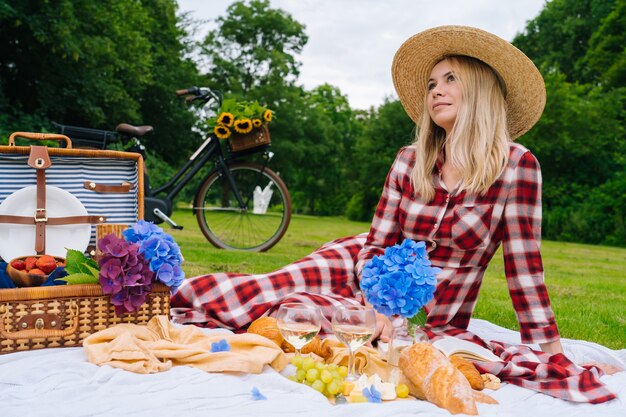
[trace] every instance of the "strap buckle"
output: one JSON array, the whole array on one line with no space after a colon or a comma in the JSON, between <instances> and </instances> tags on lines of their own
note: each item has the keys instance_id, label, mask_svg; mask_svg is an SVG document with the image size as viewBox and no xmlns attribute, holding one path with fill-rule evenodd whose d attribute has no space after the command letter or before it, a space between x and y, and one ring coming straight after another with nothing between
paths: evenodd
<instances>
[{"instance_id":1,"label":"strap buckle","mask_svg":"<svg viewBox=\"0 0 626 417\"><path fill-rule=\"evenodd\" d=\"M34 219L36 223L43 222L47 222L48 220L46 213L46 209L44 208L37 208L35 212Z\"/></svg>"}]
</instances>

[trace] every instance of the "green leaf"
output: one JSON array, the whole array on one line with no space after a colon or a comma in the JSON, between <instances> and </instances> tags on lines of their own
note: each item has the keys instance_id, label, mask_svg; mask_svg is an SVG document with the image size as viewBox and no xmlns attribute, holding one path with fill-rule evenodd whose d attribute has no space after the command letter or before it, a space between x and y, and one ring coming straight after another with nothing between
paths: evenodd
<instances>
[{"instance_id":1,"label":"green leaf","mask_svg":"<svg viewBox=\"0 0 626 417\"><path fill-rule=\"evenodd\" d=\"M82 252L68 248L66 259L66 271L69 275L58 280L65 281L71 285L77 284L98 283L99 267L95 260L86 256Z\"/></svg>"},{"instance_id":2,"label":"green leaf","mask_svg":"<svg viewBox=\"0 0 626 417\"><path fill-rule=\"evenodd\" d=\"M96 279L99 277L99 273L100 271L98 267L97 269L97 263L95 268L87 263L84 264L84 265ZM95 264L95 261L94 262Z\"/></svg>"},{"instance_id":3,"label":"green leaf","mask_svg":"<svg viewBox=\"0 0 626 417\"><path fill-rule=\"evenodd\" d=\"M68 274L81 273L80 265L84 264L88 258L80 251L72 249L67 249L66 261L66 265L65 269Z\"/></svg>"},{"instance_id":4,"label":"green leaf","mask_svg":"<svg viewBox=\"0 0 626 417\"><path fill-rule=\"evenodd\" d=\"M74 273L64 277L55 279L61 281L65 281L68 285L83 284L95 284L99 283L98 278L90 274L78 273Z\"/></svg>"},{"instance_id":5,"label":"green leaf","mask_svg":"<svg viewBox=\"0 0 626 417\"><path fill-rule=\"evenodd\" d=\"M424 326L426 324L427 316L427 315L422 307L418 312L417 314L410 318L408 318L408 321L413 324L420 326Z\"/></svg>"}]
</instances>

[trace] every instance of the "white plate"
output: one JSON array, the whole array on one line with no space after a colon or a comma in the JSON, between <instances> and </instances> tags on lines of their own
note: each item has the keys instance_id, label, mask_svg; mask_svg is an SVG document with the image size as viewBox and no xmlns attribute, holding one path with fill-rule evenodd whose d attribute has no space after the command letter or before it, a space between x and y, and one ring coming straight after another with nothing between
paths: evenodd
<instances>
[{"instance_id":1,"label":"white plate","mask_svg":"<svg viewBox=\"0 0 626 417\"><path fill-rule=\"evenodd\" d=\"M91 224L76 224L72 225L46 226L46 249L45 253L54 256L65 257L67 248L85 251L90 241L91 229ZM19 256L35 255L35 225L23 225L4 223L0 223L0 256L7 262ZM88 214L83 204L72 194L60 188L52 186L46 186L46 201L47 217L87 216ZM35 212L37 197L36 186L29 186L12 193L0 205L0 214L33 217Z\"/></svg>"}]
</instances>

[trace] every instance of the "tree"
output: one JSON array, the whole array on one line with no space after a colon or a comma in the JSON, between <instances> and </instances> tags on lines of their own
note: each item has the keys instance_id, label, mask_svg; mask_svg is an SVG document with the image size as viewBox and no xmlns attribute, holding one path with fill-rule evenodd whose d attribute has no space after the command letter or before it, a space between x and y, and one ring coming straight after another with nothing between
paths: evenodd
<instances>
[{"instance_id":1,"label":"tree","mask_svg":"<svg viewBox=\"0 0 626 417\"><path fill-rule=\"evenodd\" d=\"M229 6L225 16L217 18L218 28L208 33L202 47L203 58L208 62L207 68L208 80L216 89L240 95L248 96L254 90L268 86L285 85L293 85L297 79L300 64L294 56L301 52L308 39L304 32L304 26L280 9L271 9L268 0L252 0L247 2L239 1Z\"/></svg>"},{"instance_id":2,"label":"tree","mask_svg":"<svg viewBox=\"0 0 626 417\"><path fill-rule=\"evenodd\" d=\"M588 49L578 65L586 79L600 84L605 89L626 87L626 0L617 0L614 8L602 21L600 26L591 36Z\"/></svg>"},{"instance_id":3,"label":"tree","mask_svg":"<svg viewBox=\"0 0 626 417\"><path fill-rule=\"evenodd\" d=\"M193 120L185 108L173 105L173 90L197 80L197 71L194 64L185 57L185 31L177 27L175 0L156 0L149 2L78 0L60 0L51 2L0 1L0 113L12 123L2 126L12 130L35 130L50 129L49 120L95 128L113 129L119 122L142 123L155 122L157 136L151 140L157 152L161 152L170 161L178 158L180 153L170 151L191 146L188 138L179 136L180 131L190 130Z\"/></svg>"},{"instance_id":4,"label":"tree","mask_svg":"<svg viewBox=\"0 0 626 417\"><path fill-rule=\"evenodd\" d=\"M534 61L536 65L551 70L558 70L565 74L569 82L585 82L589 81L583 73L585 69L576 64L586 54L590 40L595 30L600 26L600 22L612 11L616 0L552 0L546 4L538 16L528 22L525 31L514 38L513 44L523 51Z\"/></svg>"},{"instance_id":5,"label":"tree","mask_svg":"<svg viewBox=\"0 0 626 417\"><path fill-rule=\"evenodd\" d=\"M352 195L346 211L347 216L352 220L367 221L371 220L382 191L385 179L399 149L413 142L415 130L415 123L409 118L398 100L386 99L383 105L362 116L362 129L355 146L355 156L351 161L355 171L352 184L354 189L359 190Z\"/></svg>"}]
</instances>

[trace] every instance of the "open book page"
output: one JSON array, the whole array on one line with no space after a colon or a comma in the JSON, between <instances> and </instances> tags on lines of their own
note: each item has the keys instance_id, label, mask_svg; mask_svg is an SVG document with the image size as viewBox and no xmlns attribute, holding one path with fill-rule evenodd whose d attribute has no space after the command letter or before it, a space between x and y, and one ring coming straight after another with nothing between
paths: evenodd
<instances>
[{"instance_id":1,"label":"open book page","mask_svg":"<svg viewBox=\"0 0 626 417\"><path fill-rule=\"evenodd\" d=\"M454 355L472 361L499 361L502 360L491 351L476 344L468 341L447 336L445 336L431 343L433 346L449 357Z\"/></svg>"}]
</instances>

